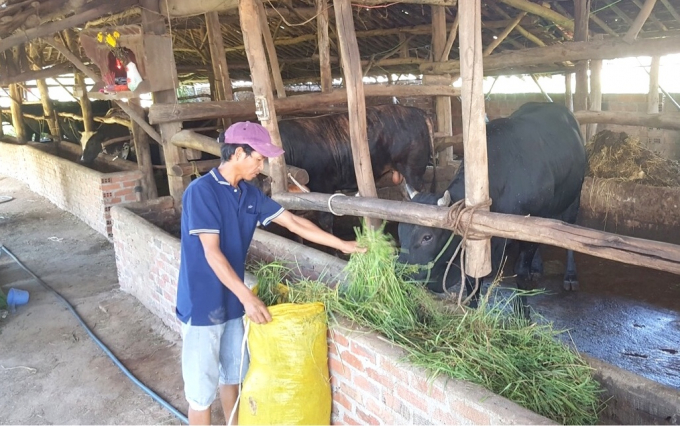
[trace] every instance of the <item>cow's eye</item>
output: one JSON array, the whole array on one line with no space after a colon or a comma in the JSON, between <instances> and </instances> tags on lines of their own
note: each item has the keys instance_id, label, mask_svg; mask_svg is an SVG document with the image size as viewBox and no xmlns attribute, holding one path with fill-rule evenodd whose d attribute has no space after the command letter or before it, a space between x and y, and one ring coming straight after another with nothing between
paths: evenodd
<instances>
[{"instance_id":1,"label":"cow's eye","mask_svg":"<svg viewBox=\"0 0 680 426\"><path fill-rule=\"evenodd\" d=\"M428 243L432 240L433 236L431 234L427 234L423 236L422 241L424 243Z\"/></svg>"}]
</instances>

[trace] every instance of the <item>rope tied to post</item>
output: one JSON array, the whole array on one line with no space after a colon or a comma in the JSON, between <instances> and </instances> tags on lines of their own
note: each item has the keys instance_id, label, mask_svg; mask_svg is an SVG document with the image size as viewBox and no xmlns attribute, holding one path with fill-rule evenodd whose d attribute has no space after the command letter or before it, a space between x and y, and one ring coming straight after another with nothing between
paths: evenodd
<instances>
[{"instance_id":1,"label":"rope tied to post","mask_svg":"<svg viewBox=\"0 0 680 426\"><path fill-rule=\"evenodd\" d=\"M469 236L469 230L474 214L477 210L489 208L492 204L492 199L487 199L477 204L469 206L465 206L465 199L461 199L452 205L448 210L446 224L452 228L453 235L457 234L463 237L448 262L443 278L442 283L443 290L445 294L450 295L446 287L446 282L450 267L460 251L460 258L461 284L458 296L458 306L463 305L468 303L473 296L479 289L479 278L475 278L475 287L465 300L462 300L462 296L466 278L464 263L465 249L465 243L469 240L476 240L483 239L476 236ZM463 223L462 219L465 214L469 214L467 222ZM444 250L449 246L446 243Z\"/></svg>"}]
</instances>

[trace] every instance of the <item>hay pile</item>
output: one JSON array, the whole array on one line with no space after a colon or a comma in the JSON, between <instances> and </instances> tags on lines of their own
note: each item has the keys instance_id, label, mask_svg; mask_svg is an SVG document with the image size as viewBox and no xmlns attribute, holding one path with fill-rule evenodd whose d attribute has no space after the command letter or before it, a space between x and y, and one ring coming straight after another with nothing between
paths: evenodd
<instances>
[{"instance_id":1,"label":"hay pile","mask_svg":"<svg viewBox=\"0 0 680 426\"><path fill-rule=\"evenodd\" d=\"M391 238L380 231L365 230L357 239L360 244L369 248L368 252L353 254L348 265L349 284L333 291L322 283L311 281L289 283L287 302L323 302L329 315L336 313L383 335L406 351L408 361L427 369L435 376L442 375L476 383L537 413L564 424L597 424L600 407L601 386L592 378L592 370L575 350L557 341L558 332L549 324L533 324L506 312L511 311L512 298L503 306L491 306L486 299L478 309L451 309L432 297L424 288L408 281L407 275L412 269L396 263L396 252ZM279 301L284 294L276 289L286 271L276 264L257 272L259 286L270 295L261 294L269 303Z\"/></svg>"},{"instance_id":2,"label":"hay pile","mask_svg":"<svg viewBox=\"0 0 680 426\"><path fill-rule=\"evenodd\" d=\"M643 147L640 143L638 138L631 137L624 132L614 132L605 130L596 134L586 146L589 167L587 175L595 178L612 179L623 181L633 181L645 185L663 187L675 187L680 186L680 164L676 161L666 159Z\"/></svg>"}]
</instances>

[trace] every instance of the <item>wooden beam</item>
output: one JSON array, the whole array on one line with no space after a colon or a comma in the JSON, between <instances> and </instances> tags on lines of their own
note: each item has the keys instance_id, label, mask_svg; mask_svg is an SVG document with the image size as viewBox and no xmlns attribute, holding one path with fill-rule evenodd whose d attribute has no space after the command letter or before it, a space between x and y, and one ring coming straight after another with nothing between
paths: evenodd
<instances>
[{"instance_id":1,"label":"wooden beam","mask_svg":"<svg viewBox=\"0 0 680 426\"><path fill-rule=\"evenodd\" d=\"M19 45L19 44L50 35L63 30L73 28L100 17L107 14L120 12L138 4L138 0L119 0L115 1L105 0L94 0L86 4L73 15L63 19L40 25L40 26L10 36L0 40L0 52Z\"/></svg>"},{"instance_id":2,"label":"wooden beam","mask_svg":"<svg viewBox=\"0 0 680 426\"><path fill-rule=\"evenodd\" d=\"M259 11L259 0L240 0L239 7L240 23L251 73L255 98L261 105L259 117L261 123L269 132L273 143L277 146L282 146L278 125L276 109L272 90L262 38L264 25L261 21L261 15ZM283 155L268 159L271 169L271 184L272 194L287 191L285 168L285 160Z\"/></svg>"},{"instance_id":3,"label":"wooden beam","mask_svg":"<svg viewBox=\"0 0 680 426\"><path fill-rule=\"evenodd\" d=\"M589 111L601 111L602 107L602 83L601 79L602 67L602 60L592 60L590 63L590 102ZM598 123L594 123L587 125L586 140L586 144L597 132ZM594 35L595 39L601 39L602 35L600 34Z\"/></svg>"},{"instance_id":4,"label":"wooden beam","mask_svg":"<svg viewBox=\"0 0 680 426\"><path fill-rule=\"evenodd\" d=\"M328 4L327 0L316 0L317 12L317 30L319 57L320 69L320 83L322 92L328 92L332 91L332 77L330 57L329 21L328 10Z\"/></svg>"},{"instance_id":5,"label":"wooden beam","mask_svg":"<svg viewBox=\"0 0 680 426\"><path fill-rule=\"evenodd\" d=\"M168 105L152 105L149 109L149 119L152 124L187 121L227 116L236 119L255 117L255 101L220 101L218 102L203 102ZM273 104L279 112L289 114L306 111L327 111L326 106L344 104L347 100L347 92L343 89L336 89L331 92L297 95L274 100ZM445 96L460 96L460 89L448 86L392 85L366 85L364 91L367 97L376 97Z\"/></svg>"},{"instance_id":6,"label":"wooden beam","mask_svg":"<svg viewBox=\"0 0 680 426\"><path fill-rule=\"evenodd\" d=\"M170 142L172 137L181 129L181 123L166 123L159 126L161 139L160 143L163 149L163 156L168 174L169 193L173 197L177 211L181 208L181 202L184 191L190 182L189 177L177 177L170 175L169 171L173 165L187 162L187 156L184 150L175 146ZM163 35L167 33L164 16L160 14L160 5L165 1L151 0L140 0L140 5L142 9L142 29L145 34ZM168 72L176 74L176 66L172 49L169 45L168 47L161 50L154 52L155 56L154 60L162 61L169 67ZM152 93L154 104L177 104L176 90L171 89Z\"/></svg>"},{"instance_id":7,"label":"wooden beam","mask_svg":"<svg viewBox=\"0 0 680 426\"><path fill-rule=\"evenodd\" d=\"M676 130L680 130L680 114L676 113L652 114L629 112L597 111L580 111L574 113L580 124L599 123L646 127L653 127Z\"/></svg>"},{"instance_id":8,"label":"wooden beam","mask_svg":"<svg viewBox=\"0 0 680 426\"><path fill-rule=\"evenodd\" d=\"M229 101L233 100L233 92L227 64L222 35L221 26L217 12L210 12L205 14L206 29L207 33L213 73L215 77L214 86L216 89L216 95L214 100L222 100ZM231 123L231 120L224 117L220 119L223 129L227 129Z\"/></svg>"},{"instance_id":9,"label":"wooden beam","mask_svg":"<svg viewBox=\"0 0 680 426\"><path fill-rule=\"evenodd\" d=\"M80 70L76 69L74 72L74 95L78 92L78 101L81 107L82 118L84 131L89 132L94 132L94 115L92 111L91 103L87 95L87 87L85 83L85 76ZM74 32L71 28L63 32L66 48L73 52L77 53L76 58L80 60L79 54L80 52L80 48Z\"/></svg>"},{"instance_id":10,"label":"wooden beam","mask_svg":"<svg viewBox=\"0 0 680 426\"><path fill-rule=\"evenodd\" d=\"M526 0L499 0L508 5L546 19L568 30L574 31L574 22L566 17L548 8L536 3Z\"/></svg>"},{"instance_id":11,"label":"wooden beam","mask_svg":"<svg viewBox=\"0 0 680 426\"><path fill-rule=\"evenodd\" d=\"M646 0L644 4L639 13L635 19L632 25L627 32L623 38L624 41L631 43L637 38L637 36L645 23L651 14L654 7L656 3L656 0Z\"/></svg>"},{"instance_id":12,"label":"wooden beam","mask_svg":"<svg viewBox=\"0 0 680 426\"><path fill-rule=\"evenodd\" d=\"M448 37L447 36L446 8L441 6L431 6L432 16L432 39L433 61L443 61L449 58L445 56ZM446 136L452 136L453 124L451 98L444 96L435 96L436 127L436 131ZM436 85L445 86L452 85L453 79L449 75L439 76L431 76L423 75L423 85ZM450 148L439 153L439 164L447 164L453 160L453 154ZM454 22L454 27L458 26Z\"/></svg>"},{"instance_id":13,"label":"wooden beam","mask_svg":"<svg viewBox=\"0 0 680 426\"><path fill-rule=\"evenodd\" d=\"M266 49L269 62L272 80L276 89L278 99L286 97L285 89L282 78L278 59L274 42L268 23L267 17L261 0L257 0L256 2L258 10L260 23L262 26L262 30L263 38Z\"/></svg>"},{"instance_id":14,"label":"wooden beam","mask_svg":"<svg viewBox=\"0 0 680 426\"><path fill-rule=\"evenodd\" d=\"M19 88L17 84L9 84L10 106L10 110L12 118L12 123L16 133L16 137L19 143L27 143L26 134L22 114L22 97Z\"/></svg>"},{"instance_id":15,"label":"wooden beam","mask_svg":"<svg viewBox=\"0 0 680 426\"><path fill-rule=\"evenodd\" d=\"M350 0L333 0L336 22L336 27L340 48L344 82L347 94L347 98L351 144L351 148L359 192L362 197L376 198L377 194L368 143L367 132L366 110L362 69L361 65ZM365 217L365 225L376 229L380 222Z\"/></svg>"},{"instance_id":16,"label":"wooden beam","mask_svg":"<svg viewBox=\"0 0 680 426\"><path fill-rule=\"evenodd\" d=\"M606 4L608 9L612 10L618 16L622 19L629 25L633 25L633 20L624 12L616 5L620 1L618 0L604 0L605 4Z\"/></svg>"},{"instance_id":17,"label":"wooden beam","mask_svg":"<svg viewBox=\"0 0 680 426\"><path fill-rule=\"evenodd\" d=\"M647 100L647 106L648 104L647 112L651 114L659 113L659 81L660 59L659 55L652 57L651 65L649 73L650 80L649 81L649 88Z\"/></svg>"},{"instance_id":18,"label":"wooden beam","mask_svg":"<svg viewBox=\"0 0 680 426\"><path fill-rule=\"evenodd\" d=\"M662 31L667 31L668 29L664 24L655 17L654 13L650 13L649 18L647 19L653 23ZM639 7L642 11L643 10L645 6L638 0L632 0L635 5Z\"/></svg>"},{"instance_id":19,"label":"wooden beam","mask_svg":"<svg viewBox=\"0 0 680 426\"><path fill-rule=\"evenodd\" d=\"M637 39L633 44L628 44L617 38L611 38L600 41L598 40L586 42L566 42L561 44L499 53L488 57L485 61L485 73L491 76L490 72L515 67L522 67L559 62L595 59L611 59L640 56L660 56L673 53L680 53L680 36L654 39ZM445 62L420 64L420 71L425 74L446 74L459 72L460 62L452 60Z\"/></svg>"},{"instance_id":20,"label":"wooden beam","mask_svg":"<svg viewBox=\"0 0 680 426\"><path fill-rule=\"evenodd\" d=\"M604 22L603 20L596 16L596 14L591 12L589 18L592 21L610 35L614 37L618 37L619 35Z\"/></svg>"},{"instance_id":21,"label":"wooden beam","mask_svg":"<svg viewBox=\"0 0 680 426\"><path fill-rule=\"evenodd\" d=\"M459 38L461 63L460 68L462 82L461 93L461 102L464 150L465 184L465 207L477 206L489 200L488 160L487 153L484 94L483 89L483 78L481 16L481 0L467 0L459 5L458 11L460 18ZM479 278L488 275L491 271L490 238L484 239L468 239L466 243L465 273L470 276ZM489 206L477 208L481 213L489 210Z\"/></svg>"},{"instance_id":22,"label":"wooden beam","mask_svg":"<svg viewBox=\"0 0 680 426\"><path fill-rule=\"evenodd\" d=\"M484 49L483 53L484 57L490 55L497 46L504 41L507 37L517 26L521 20L526 16L527 12L522 12L517 15L509 25Z\"/></svg>"},{"instance_id":23,"label":"wooden beam","mask_svg":"<svg viewBox=\"0 0 680 426\"><path fill-rule=\"evenodd\" d=\"M680 246L671 244L624 236L567 224L561 221L528 216L520 216L480 211L473 214L467 213L462 214L461 223L470 223L469 233L476 235L493 236L555 246L602 258L673 273L680 274ZM336 197L331 201L333 210L339 214L356 215L367 215L381 219L447 229L452 229L452 223L448 220L449 209L435 206L379 199L365 199L358 197ZM272 197L287 209L328 211L330 195L317 193L299 194L277 194Z\"/></svg>"},{"instance_id":24,"label":"wooden beam","mask_svg":"<svg viewBox=\"0 0 680 426\"><path fill-rule=\"evenodd\" d=\"M451 26L442 55L442 60L448 60L452 48L458 33L459 21L459 14L457 13L452 26Z\"/></svg>"},{"instance_id":25,"label":"wooden beam","mask_svg":"<svg viewBox=\"0 0 680 426\"><path fill-rule=\"evenodd\" d=\"M32 71L24 72L15 76L5 76L0 81L0 86L7 86L14 83L22 83L27 81L51 78L54 78L60 75L67 74L73 72L73 66L69 64L58 64L51 67Z\"/></svg>"},{"instance_id":26,"label":"wooden beam","mask_svg":"<svg viewBox=\"0 0 680 426\"><path fill-rule=\"evenodd\" d=\"M70 61L89 78L96 82L101 81L101 78L92 70L88 67L67 48L59 41L47 39L45 41L56 49ZM155 129L148 124L145 119L134 111L124 102L116 100L114 102L134 121L152 137L156 142L161 143L161 137Z\"/></svg>"},{"instance_id":27,"label":"wooden beam","mask_svg":"<svg viewBox=\"0 0 680 426\"><path fill-rule=\"evenodd\" d=\"M670 0L661 0L662 3L671 14L676 21L680 22L680 15L669 1Z\"/></svg>"}]
</instances>

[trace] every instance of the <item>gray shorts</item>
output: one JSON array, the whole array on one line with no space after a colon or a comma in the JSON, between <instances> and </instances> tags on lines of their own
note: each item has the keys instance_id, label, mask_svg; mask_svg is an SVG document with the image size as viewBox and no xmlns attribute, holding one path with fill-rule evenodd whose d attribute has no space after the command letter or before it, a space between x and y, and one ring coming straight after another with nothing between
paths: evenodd
<instances>
[{"instance_id":1,"label":"gray shorts","mask_svg":"<svg viewBox=\"0 0 680 426\"><path fill-rule=\"evenodd\" d=\"M190 324L182 324L182 336L183 340L182 355L182 372L185 388L185 396L191 408L197 411L208 409L216 397L219 386L237 384L242 382L248 369L249 359L247 348L243 352L243 361L241 356L244 333L243 317L221 324L208 326L194 326Z\"/></svg>"}]
</instances>

